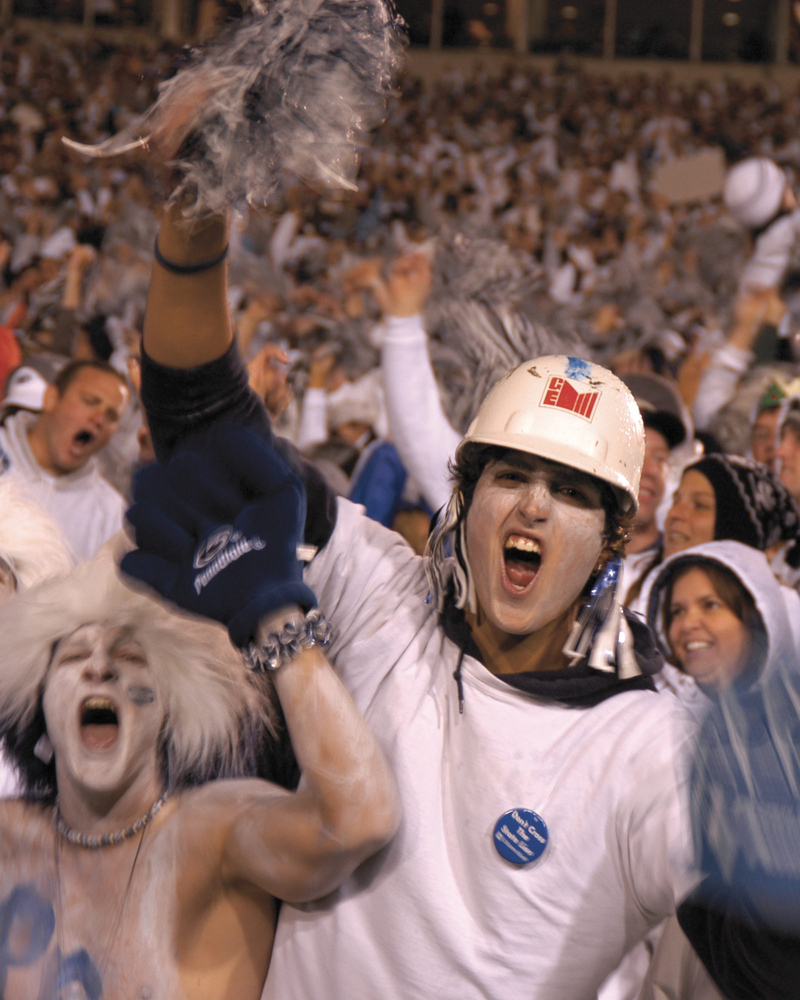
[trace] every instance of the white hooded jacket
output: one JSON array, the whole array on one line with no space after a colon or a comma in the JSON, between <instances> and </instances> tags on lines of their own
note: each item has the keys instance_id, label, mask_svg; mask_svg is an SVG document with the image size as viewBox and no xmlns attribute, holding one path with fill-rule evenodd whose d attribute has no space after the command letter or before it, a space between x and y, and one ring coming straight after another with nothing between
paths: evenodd
<instances>
[{"instance_id":1,"label":"white hooded jacket","mask_svg":"<svg viewBox=\"0 0 800 1000\"><path fill-rule=\"evenodd\" d=\"M767 634L767 654L760 673L762 677L781 663L789 663L797 657L798 641L794 630L800 620L800 594L778 582L764 553L754 548L735 541L726 540L706 543L680 552L665 560L647 582L642 597L649 625L657 635L667 662L662 673L662 684L672 690L693 712L708 701L692 678L669 664L670 651L664 628L664 599L666 586L679 568L711 561L732 572L750 594L761 617Z\"/></svg>"},{"instance_id":2,"label":"white hooded jacket","mask_svg":"<svg viewBox=\"0 0 800 1000\"><path fill-rule=\"evenodd\" d=\"M711 562L730 571L752 597L765 628L767 641L766 654L755 683L770 677L796 660L798 651L786 602L797 593L780 584L775 578L764 554L755 549L734 541L719 541L705 544L674 555L659 568L647 593L648 620L665 652L669 652L664 628L665 588L679 568ZM640 1000L724 1000L680 928L676 917L667 922L640 994ZM671 691L698 716L705 715L713 701L691 677L667 662L661 674L663 689Z\"/></svg>"}]
</instances>

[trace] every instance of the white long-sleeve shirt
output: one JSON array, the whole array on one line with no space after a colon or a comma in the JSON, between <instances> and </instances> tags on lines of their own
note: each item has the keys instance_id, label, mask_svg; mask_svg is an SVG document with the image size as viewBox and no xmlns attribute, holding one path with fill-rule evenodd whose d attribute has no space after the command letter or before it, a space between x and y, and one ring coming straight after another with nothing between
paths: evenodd
<instances>
[{"instance_id":1,"label":"white long-sleeve shirt","mask_svg":"<svg viewBox=\"0 0 800 1000\"><path fill-rule=\"evenodd\" d=\"M740 279L740 289L744 294L761 289L780 286L786 276L788 270L793 246L800 236L800 210L796 210L779 218L773 223L757 238L753 254L745 266Z\"/></svg>"},{"instance_id":2,"label":"white long-sleeve shirt","mask_svg":"<svg viewBox=\"0 0 800 1000\"><path fill-rule=\"evenodd\" d=\"M382 331L381 364L391 437L404 466L418 485L428 505L435 511L448 502L452 489L449 478L448 466L462 437L450 424L444 412L428 351L428 343L421 316L416 315L406 318L386 317Z\"/></svg>"},{"instance_id":3,"label":"white long-sleeve shirt","mask_svg":"<svg viewBox=\"0 0 800 1000\"><path fill-rule=\"evenodd\" d=\"M703 373L700 380L697 394L692 409L692 415L696 429L709 431L715 418L722 408L734 398L739 383L753 362L753 356L751 352L727 343L715 352L709 365Z\"/></svg>"}]
</instances>

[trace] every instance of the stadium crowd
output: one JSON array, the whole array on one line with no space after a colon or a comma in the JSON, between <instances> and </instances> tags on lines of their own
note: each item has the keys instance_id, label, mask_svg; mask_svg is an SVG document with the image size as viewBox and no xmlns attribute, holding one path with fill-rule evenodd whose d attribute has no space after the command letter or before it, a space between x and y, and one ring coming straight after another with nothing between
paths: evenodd
<instances>
[{"instance_id":1,"label":"stadium crowd","mask_svg":"<svg viewBox=\"0 0 800 1000\"><path fill-rule=\"evenodd\" d=\"M431 521L451 497L450 467L489 387L502 372L538 355L569 355L610 369L640 405L645 430L642 475L621 568L624 603L649 621L672 656L653 684L702 717L717 690L734 682L691 669L698 650L679 632L678 613L690 616L696 596L674 596L692 573L728 607L737 603L713 573L681 561L681 552L708 544L707 563L721 564L740 591L757 590L754 608L779 607L780 621L763 626L797 655L800 630L800 212L792 190L800 174L800 95L769 83L686 83L668 76L593 76L565 65L546 72L511 67L498 79L449 73L430 86L408 76L399 82L385 121L363 151L355 191L316 191L287 173L268 212L240 208L230 221L228 306L250 387L264 403L276 434L300 450L330 492L362 504L370 518L399 533L418 555L425 550ZM156 246L163 254L165 170L154 171L143 156L90 160L66 149L62 137L93 145L124 128L146 110L184 55L165 46L71 40L43 27L34 33L7 28L0 41L0 487L0 576L6 591L24 591L93 558L122 529L136 473L169 451L162 411L152 437L141 395L143 367L189 368L158 341L163 356L143 359L142 334ZM673 920L661 937L631 953L600 994L606 1000L637 996L646 976L654 998L689 948ZM666 189L663 170L721 150L725 167L706 196ZM341 878L389 838L396 822L386 793L384 821L353 840ZM316 886L312 878L290 882L264 877L258 884L302 907ZM289 687L279 692L292 734L306 735ZM762 674L777 654L772 646L759 662L738 660L732 675ZM720 997L705 979L702 990L674 996ZM17 788L19 777L8 765L4 790ZM697 963L684 976L705 977ZM320 893L339 883L323 878Z\"/></svg>"}]
</instances>

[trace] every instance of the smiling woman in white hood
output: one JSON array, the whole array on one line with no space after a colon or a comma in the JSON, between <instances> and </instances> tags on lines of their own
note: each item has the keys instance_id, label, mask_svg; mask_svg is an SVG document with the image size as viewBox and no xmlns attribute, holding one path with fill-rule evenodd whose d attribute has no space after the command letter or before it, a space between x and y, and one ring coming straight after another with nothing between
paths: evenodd
<instances>
[{"instance_id":1,"label":"smiling woman in white hood","mask_svg":"<svg viewBox=\"0 0 800 1000\"><path fill-rule=\"evenodd\" d=\"M797 752L790 747L797 712L790 675L798 660L798 647L791 625L800 619L797 592L778 583L763 553L736 541L706 543L674 555L660 567L646 595L649 621L668 660L661 674L661 687L676 694L699 718L708 715L717 700L716 727L702 729L700 763L705 772L705 797L695 784L693 799L694 822L704 827L707 835L712 829L734 830L721 849L710 837L704 846L733 863L736 858L748 857L744 870L750 887L761 869L785 879L776 897L782 900L787 885L795 885L796 867L784 870L775 867L775 838L770 819L776 808L769 794L756 800L754 813L762 822L746 823L741 816L753 814L750 792L741 790L752 788L754 767L765 777L764 737L754 737L753 720L769 721L769 743L784 767L770 766L771 777L796 773ZM665 924L639 1000L724 1000L681 929L697 915L689 905ZM770 906L773 927L786 921L795 941L797 920L781 906L777 912ZM708 793L714 785L713 800L726 803L717 823L710 822ZM788 987L778 976L773 996L795 996L796 982ZM708 741L721 724L728 736L723 743ZM736 796L719 776L738 776ZM793 804L781 801L779 811L795 815L797 807L796 797ZM768 882L762 902L775 899L774 882ZM758 946L769 949L774 941L767 931ZM728 822L736 813L738 823ZM738 882L740 859L735 870Z\"/></svg>"},{"instance_id":2,"label":"smiling woman in white hood","mask_svg":"<svg viewBox=\"0 0 800 1000\"><path fill-rule=\"evenodd\" d=\"M745 686L764 674L775 664L796 657L797 637L792 630L800 620L800 599L796 591L778 583L763 552L738 542L716 541L690 548L664 561L643 595L649 625L656 632L666 660L658 685L674 692L692 711L705 714L708 693L733 682Z\"/></svg>"}]
</instances>

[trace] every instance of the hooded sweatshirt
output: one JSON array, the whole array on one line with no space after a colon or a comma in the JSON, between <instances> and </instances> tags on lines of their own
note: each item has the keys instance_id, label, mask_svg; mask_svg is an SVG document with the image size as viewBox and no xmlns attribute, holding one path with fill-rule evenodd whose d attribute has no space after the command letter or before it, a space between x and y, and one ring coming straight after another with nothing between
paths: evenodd
<instances>
[{"instance_id":1,"label":"hooded sweatshirt","mask_svg":"<svg viewBox=\"0 0 800 1000\"><path fill-rule=\"evenodd\" d=\"M759 674L763 677L778 663L790 662L795 653L797 638L794 631L800 621L800 597L795 590L778 583L764 553L754 548L735 541L715 541L691 548L674 555L661 564L646 583L642 596L648 623L657 636L666 662L656 685L668 689L678 696L695 715L704 716L710 704L709 697L693 679L670 662L671 654L664 627L666 586L680 568L712 562L732 572L752 597L767 631L767 656Z\"/></svg>"},{"instance_id":2,"label":"hooded sweatshirt","mask_svg":"<svg viewBox=\"0 0 800 1000\"><path fill-rule=\"evenodd\" d=\"M678 915L668 920L640 994L641 1000L655 1000L667 996L675 1000L721 1000L745 996L794 997L798 970L788 970L781 959L772 965L771 981L747 981L741 969L732 976L727 956L730 950L738 948L763 955L800 953L792 937L765 929L749 919L741 922L723 910L708 905L708 889L701 906L691 900L679 908ZM786 709L787 700L780 697L782 676L796 664L797 652L786 602L796 599L796 592L778 583L763 553L734 541L712 542L681 552L661 565L647 594L648 619L666 655L670 653L664 626L666 587L678 570L713 563L730 571L753 599L766 631L766 651L755 675L750 673L733 685L734 705L738 707L759 688L775 686L779 696L773 703ZM666 662L660 681L700 718L711 711L716 700L713 692L706 692L687 674ZM735 846L742 853L754 850L746 832L735 839ZM780 747L780 731L792 723L779 710L776 743ZM746 754L738 760L753 758L754 771L758 766L757 752L748 744ZM756 803L756 814L771 809L769 800ZM718 753L713 762L718 765L727 758ZM767 824L752 835L756 837L768 830ZM763 769L757 775L763 783ZM739 798L746 804L746 794Z\"/></svg>"},{"instance_id":3,"label":"hooded sweatshirt","mask_svg":"<svg viewBox=\"0 0 800 1000\"><path fill-rule=\"evenodd\" d=\"M34 414L22 412L8 418L0 428L0 475L10 475L27 495L43 507L59 524L73 556L78 561L91 558L109 538L122 528L126 507L125 499L101 476L97 459L93 457L82 467L68 474L54 475L42 469L32 452L28 439L28 431L38 417Z\"/></svg>"}]
</instances>

